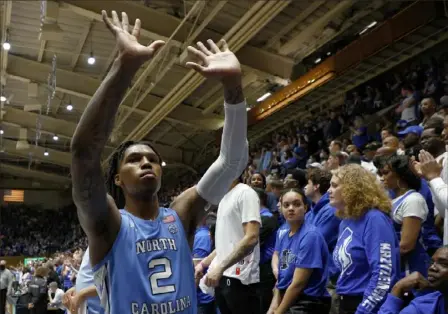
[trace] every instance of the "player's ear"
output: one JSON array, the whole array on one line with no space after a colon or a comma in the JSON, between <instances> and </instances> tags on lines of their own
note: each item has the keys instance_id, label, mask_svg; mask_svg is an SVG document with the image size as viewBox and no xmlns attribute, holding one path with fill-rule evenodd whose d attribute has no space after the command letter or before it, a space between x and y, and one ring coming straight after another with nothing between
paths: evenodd
<instances>
[{"instance_id":1,"label":"player's ear","mask_svg":"<svg viewBox=\"0 0 448 314\"><path fill-rule=\"evenodd\" d=\"M114 180L115 184L116 185L120 187L121 187L121 183L120 176L121 175L117 174L114 176Z\"/></svg>"}]
</instances>

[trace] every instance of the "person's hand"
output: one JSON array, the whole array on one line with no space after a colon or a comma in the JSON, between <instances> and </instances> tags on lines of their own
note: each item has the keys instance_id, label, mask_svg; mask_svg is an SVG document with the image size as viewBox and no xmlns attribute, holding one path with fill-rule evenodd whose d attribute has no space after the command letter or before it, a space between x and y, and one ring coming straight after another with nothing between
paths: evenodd
<instances>
[{"instance_id":1,"label":"person's hand","mask_svg":"<svg viewBox=\"0 0 448 314\"><path fill-rule=\"evenodd\" d=\"M195 282L197 287L199 284L199 282L204 275L204 268L201 262L195 266Z\"/></svg>"},{"instance_id":2,"label":"person's hand","mask_svg":"<svg viewBox=\"0 0 448 314\"><path fill-rule=\"evenodd\" d=\"M75 294L75 295L71 297L70 305L69 309L71 314L77 314L80 305L83 301L79 294Z\"/></svg>"},{"instance_id":3,"label":"person's hand","mask_svg":"<svg viewBox=\"0 0 448 314\"><path fill-rule=\"evenodd\" d=\"M28 305L28 309L30 309L34 308L34 304L33 303L29 303Z\"/></svg>"},{"instance_id":4,"label":"person's hand","mask_svg":"<svg viewBox=\"0 0 448 314\"><path fill-rule=\"evenodd\" d=\"M413 272L413 273L407 276L396 283L392 290L392 294L396 297L401 298L405 292L409 292L412 290L421 290L429 287L430 285L429 281L425 278L418 272Z\"/></svg>"},{"instance_id":5,"label":"person's hand","mask_svg":"<svg viewBox=\"0 0 448 314\"><path fill-rule=\"evenodd\" d=\"M428 181L430 181L435 178L439 177L443 168L442 163L443 165L443 160L440 160L440 163L437 162L432 155L424 150L421 150L419 154L420 166L420 170L422 174L423 177Z\"/></svg>"},{"instance_id":6,"label":"person's hand","mask_svg":"<svg viewBox=\"0 0 448 314\"><path fill-rule=\"evenodd\" d=\"M217 266L210 268L206 276L205 283L208 287L217 287L219 284L219 282L222 277L224 271L219 265L215 265Z\"/></svg>"},{"instance_id":7,"label":"person's hand","mask_svg":"<svg viewBox=\"0 0 448 314\"><path fill-rule=\"evenodd\" d=\"M421 178L423 177L421 170L421 166L420 162L419 162L414 159L416 158L412 156L409 162L409 166L412 172L417 176Z\"/></svg>"},{"instance_id":8,"label":"person's hand","mask_svg":"<svg viewBox=\"0 0 448 314\"><path fill-rule=\"evenodd\" d=\"M218 47L210 38L207 42L209 46L209 50L202 42L197 42L197 48L190 46L187 49L190 54L193 55L197 62L187 62L186 66L195 70L207 78L215 78L220 80L225 84L230 81L234 81L240 84L242 73L241 66L235 54L229 50L228 46L225 40L220 41L221 48Z\"/></svg>"},{"instance_id":9,"label":"person's hand","mask_svg":"<svg viewBox=\"0 0 448 314\"><path fill-rule=\"evenodd\" d=\"M121 23L116 11L112 11L112 21L103 9L102 14L103 20L107 27L112 33L115 36L119 57L128 64L133 64L138 68L145 62L152 58L159 49L166 43L161 40L157 40L147 46L142 45L137 41L140 35L141 25L141 20L136 19L133 30L129 34L129 21L126 13L122 12Z\"/></svg>"},{"instance_id":10,"label":"person's hand","mask_svg":"<svg viewBox=\"0 0 448 314\"><path fill-rule=\"evenodd\" d=\"M76 293L75 287L73 287L71 288L65 292L62 299L62 303L65 307L69 309L71 304L71 299Z\"/></svg>"}]
</instances>

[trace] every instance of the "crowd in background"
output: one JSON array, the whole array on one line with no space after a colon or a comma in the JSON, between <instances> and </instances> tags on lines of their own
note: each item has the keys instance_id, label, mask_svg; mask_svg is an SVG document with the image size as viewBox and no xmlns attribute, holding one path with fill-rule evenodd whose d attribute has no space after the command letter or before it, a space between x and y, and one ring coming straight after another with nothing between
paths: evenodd
<instances>
[{"instance_id":1,"label":"crowd in background","mask_svg":"<svg viewBox=\"0 0 448 314\"><path fill-rule=\"evenodd\" d=\"M421 100L428 97L432 99L434 112L448 107L448 55L442 54L425 60L418 59L401 66L403 70L385 74L347 93L343 107L328 112L324 111L311 120L302 123L297 121L270 135L252 149L249 164L243 176L244 182L249 183L249 178L257 171L263 173L269 181L273 179L284 181L295 180L306 184L306 173L304 169L316 167L331 169L336 164L345 163L350 155L359 155L363 166L373 168L373 156L382 143L381 132L388 129L391 134L403 130L408 126L424 119L424 114L421 109ZM74 207L69 207L56 211L49 211L36 208L26 208L22 205L9 204L3 207L0 225L0 256L41 256L78 247L86 247L86 239L79 225ZM166 206L185 189L193 185L198 179L189 174L181 178L174 185L167 181L159 194L160 203ZM412 109L415 113L415 121L402 120L402 114L395 111L398 105L410 97L415 99ZM337 138L341 143L341 155L332 155L330 143ZM404 150L406 141L399 141L400 148ZM378 111L383 113L378 117Z\"/></svg>"}]
</instances>

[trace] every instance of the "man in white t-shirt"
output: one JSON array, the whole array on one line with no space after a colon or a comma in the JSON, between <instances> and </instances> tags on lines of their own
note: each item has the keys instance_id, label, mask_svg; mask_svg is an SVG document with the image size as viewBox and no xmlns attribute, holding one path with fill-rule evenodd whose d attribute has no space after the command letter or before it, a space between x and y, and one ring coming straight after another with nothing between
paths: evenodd
<instances>
[{"instance_id":1,"label":"man in white t-shirt","mask_svg":"<svg viewBox=\"0 0 448 314\"><path fill-rule=\"evenodd\" d=\"M195 278L202 277L205 268L210 267L205 278L205 284L210 287L216 287L216 301L220 310L221 314L232 314L239 313L243 314L260 313L260 301L258 288L259 278L259 271L260 251L258 242L261 223L259 198L255 191L247 185L240 183L236 180L229 191L224 197L219 204L216 224L215 241L215 249L209 256L195 267Z\"/></svg>"},{"instance_id":2,"label":"man in white t-shirt","mask_svg":"<svg viewBox=\"0 0 448 314\"><path fill-rule=\"evenodd\" d=\"M396 110L397 113L401 113L401 120L407 121L409 125L415 124L418 120L416 106L418 106L418 100L416 95L412 87L407 85L403 85L401 91L402 95L404 98L401 103Z\"/></svg>"}]
</instances>

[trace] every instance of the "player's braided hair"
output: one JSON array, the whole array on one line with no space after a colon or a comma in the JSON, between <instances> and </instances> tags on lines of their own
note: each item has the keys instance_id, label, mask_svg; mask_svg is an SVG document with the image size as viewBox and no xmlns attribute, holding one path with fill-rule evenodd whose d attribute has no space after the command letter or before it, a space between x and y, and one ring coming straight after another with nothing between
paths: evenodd
<instances>
[{"instance_id":1,"label":"player's braided hair","mask_svg":"<svg viewBox=\"0 0 448 314\"><path fill-rule=\"evenodd\" d=\"M115 201L119 209L124 208L125 204L125 198L122 189L115 184L115 176L118 172L118 169L126 151L130 146L136 145L140 144L149 146L155 153L158 157L160 163L162 163L162 159L160 155L156 150L149 142L145 141L125 141L116 148L109 161L108 169L107 169L105 181L106 181L106 187L107 191L112 197Z\"/></svg>"}]
</instances>

